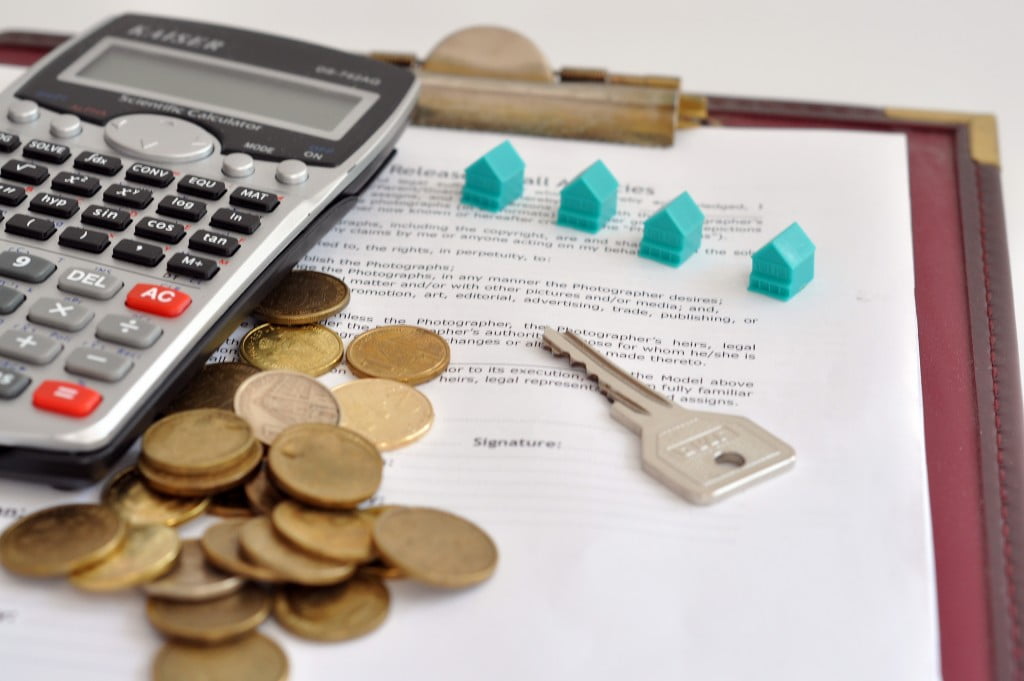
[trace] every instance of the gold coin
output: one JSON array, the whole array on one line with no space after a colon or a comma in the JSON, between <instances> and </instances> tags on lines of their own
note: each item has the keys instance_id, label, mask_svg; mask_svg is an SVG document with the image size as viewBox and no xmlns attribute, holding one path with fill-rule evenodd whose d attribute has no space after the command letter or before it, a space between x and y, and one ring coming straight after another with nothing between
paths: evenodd
<instances>
[{"instance_id":1,"label":"gold coin","mask_svg":"<svg viewBox=\"0 0 1024 681\"><path fill-rule=\"evenodd\" d=\"M139 471L146 480L148 485L162 493L178 496L191 496L208 495L229 489L241 483L261 462L263 455L263 449L260 442L253 439L242 460L231 468L213 473L201 475L187 475L173 474L151 467L146 459L140 458L137 465Z\"/></svg>"},{"instance_id":2,"label":"gold coin","mask_svg":"<svg viewBox=\"0 0 1024 681\"><path fill-rule=\"evenodd\" d=\"M389 594L387 588L378 580L366 577L357 577L349 581L332 587L310 588L288 586L277 593L274 604L274 616L284 627L301 636L319 641L337 641L350 639L366 634L379 626L386 618L389 608Z\"/></svg>"},{"instance_id":3,"label":"gold coin","mask_svg":"<svg viewBox=\"0 0 1024 681\"><path fill-rule=\"evenodd\" d=\"M341 360L344 349L342 340L334 331L322 325L286 326L263 324L251 330L241 341L240 352L243 359L261 370L292 370L315 376L325 374Z\"/></svg>"},{"instance_id":4,"label":"gold coin","mask_svg":"<svg viewBox=\"0 0 1024 681\"><path fill-rule=\"evenodd\" d=\"M221 598L199 602L183 602L149 598L147 602L147 616L152 625L159 631L170 637L200 643L213 644L236 638L257 628L269 615L272 600L265 589L249 583L237 592Z\"/></svg>"},{"instance_id":5,"label":"gold coin","mask_svg":"<svg viewBox=\"0 0 1024 681\"><path fill-rule=\"evenodd\" d=\"M0 538L0 561L10 571L24 576L45 577L66 575L99 562L116 551L124 540L127 524L117 513L107 506L91 505L63 505L45 509L26 516L9 527Z\"/></svg>"},{"instance_id":6,"label":"gold coin","mask_svg":"<svg viewBox=\"0 0 1024 681\"><path fill-rule=\"evenodd\" d=\"M185 475L213 474L234 467L245 458L250 451L254 437L247 421L229 411L218 409L200 409L174 413L156 422L147 429L142 438L142 459L148 466L170 474Z\"/></svg>"},{"instance_id":7,"label":"gold coin","mask_svg":"<svg viewBox=\"0 0 1024 681\"><path fill-rule=\"evenodd\" d=\"M210 502L207 513L220 517L249 518L255 515L244 492L244 488L240 485L218 493L210 497Z\"/></svg>"},{"instance_id":8,"label":"gold coin","mask_svg":"<svg viewBox=\"0 0 1024 681\"><path fill-rule=\"evenodd\" d=\"M192 409L209 408L232 410L235 391L242 382L260 371L251 365L239 362L223 362L205 365L186 387L181 391L164 412L168 414Z\"/></svg>"},{"instance_id":9,"label":"gold coin","mask_svg":"<svg viewBox=\"0 0 1024 681\"><path fill-rule=\"evenodd\" d=\"M357 571L357 575L370 578L387 580L398 579L402 579L406 576L399 568L390 565L379 558L376 560L360 565Z\"/></svg>"},{"instance_id":10,"label":"gold coin","mask_svg":"<svg viewBox=\"0 0 1024 681\"><path fill-rule=\"evenodd\" d=\"M286 325L301 325L315 323L326 319L345 308L350 301L350 293L346 283L332 276L321 272L309 270L293 270L285 278L256 308L255 313L273 324Z\"/></svg>"},{"instance_id":11,"label":"gold coin","mask_svg":"<svg viewBox=\"0 0 1024 681\"><path fill-rule=\"evenodd\" d=\"M432 405L425 395L413 387L393 380L369 378L349 382L334 386L331 390L340 407L342 416L340 425L355 431L373 442L380 450L387 451L412 443L426 434L433 423L434 415Z\"/></svg>"},{"instance_id":12,"label":"gold coin","mask_svg":"<svg viewBox=\"0 0 1024 681\"><path fill-rule=\"evenodd\" d=\"M284 500L275 507L270 517L274 527L283 537L306 552L326 559L345 563L370 561L374 554L371 533L371 526L359 513L344 511L332 511L309 508L291 500Z\"/></svg>"},{"instance_id":13,"label":"gold coin","mask_svg":"<svg viewBox=\"0 0 1024 681\"><path fill-rule=\"evenodd\" d=\"M110 591L134 587L159 577L170 569L180 550L180 541L175 530L165 525L150 524L133 526L128 529L125 540L117 552L96 564L70 575L70 582L78 588L89 591Z\"/></svg>"},{"instance_id":14,"label":"gold coin","mask_svg":"<svg viewBox=\"0 0 1024 681\"><path fill-rule=\"evenodd\" d=\"M476 525L460 517L437 509L421 508L396 508L381 514L374 523L374 542L380 554L387 563L399 567L409 578L435 586L452 588L469 586L484 581L494 572L497 562L497 549L490 537Z\"/></svg>"},{"instance_id":15,"label":"gold coin","mask_svg":"<svg viewBox=\"0 0 1024 681\"><path fill-rule=\"evenodd\" d=\"M238 388L235 397L235 411L249 422L256 437L262 442L269 445L282 430L291 425L309 423L337 424L340 417L340 408L330 391L314 379L304 374L284 370L263 372L248 379Z\"/></svg>"},{"instance_id":16,"label":"gold coin","mask_svg":"<svg viewBox=\"0 0 1024 681\"><path fill-rule=\"evenodd\" d=\"M205 497L177 497L163 495L149 488L135 467L124 470L117 474L109 481L102 494L102 502L113 509L130 524L135 525L154 523L170 526L177 526L199 515L206 509L209 499Z\"/></svg>"},{"instance_id":17,"label":"gold coin","mask_svg":"<svg viewBox=\"0 0 1024 681\"><path fill-rule=\"evenodd\" d=\"M383 460L373 444L357 433L340 427L320 424L300 424L288 428L277 437L269 450L267 461L272 480L288 495L314 506L328 508L353 508L376 493L381 481Z\"/></svg>"},{"instance_id":18,"label":"gold coin","mask_svg":"<svg viewBox=\"0 0 1024 681\"><path fill-rule=\"evenodd\" d=\"M256 514L265 515L271 513L276 504L283 500L284 496L270 481L265 461L257 471L244 485L244 491L251 507Z\"/></svg>"},{"instance_id":19,"label":"gold coin","mask_svg":"<svg viewBox=\"0 0 1024 681\"><path fill-rule=\"evenodd\" d=\"M246 583L242 578L219 570L209 563L197 540L191 539L182 542L179 555L171 570L163 576L142 586L147 595L167 600L184 601L205 601L223 597L238 591Z\"/></svg>"},{"instance_id":20,"label":"gold coin","mask_svg":"<svg viewBox=\"0 0 1024 681\"><path fill-rule=\"evenodd\" d=\"M448 366L450 359L449 344L435 332L415 326L397 325L374 328L359 335L350 344L346 359L353 373L363 378L386 378L412 385L426 382L440 375Z\"/></svg>"},{"instance_id":21,"label":"gold coin","mask_svg":"<svg viewBox=\"0 0 1024 681\"><path fill-rule=\"evenodd\" d=\"M355 564L345 564L331 561L311 555L291 545L277 534L268 516L259 516L246 522L241 528L239 537L243 553L250 561L264 566L279 574L286 581L299 584L314 586L336 584L350 577L355 570Z\"/></svg>"},{"instance_id":22,"label":"gold coin","mask_svg":"<svg viewBox=\"0 0 1024 681\"><path fill-rule=\"evenodd\" d=\"M279 646L259 633L252 633L236 640L212 646L191 644L177 641L168 642L161 648L154 662L153 681L286 681L288 674L287 658Z\"/></svg>"},{"instance_id":23,"label":"gold coin","mask_svg":"<svg viewBox=\"0 0 1024 681\"><path fill-rule=\"evenodd\" d=\"M274 571L249 561L242 552L239 536L242 525L248 521L242 520L226 520L209 527L199 541L204 554L211 564L229 573L253 580L272 583L282 581L281 576Z\"/></svg>"}]
</instances>

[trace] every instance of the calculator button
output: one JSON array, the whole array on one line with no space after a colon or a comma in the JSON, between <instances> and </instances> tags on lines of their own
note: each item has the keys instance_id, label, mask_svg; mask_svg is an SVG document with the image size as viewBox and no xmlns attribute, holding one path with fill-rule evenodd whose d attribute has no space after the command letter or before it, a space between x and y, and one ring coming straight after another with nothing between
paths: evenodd
<instances>
[{"instance_id":1,"label":"calculator button","mask_svg":"<svg viewBox=\"0 0 1024 681\"><path fill-rule=\"evenodd\" d=\"M157 265L164 258L164 253L161 247L142 243L128 239L122 239L115 247L111 255L116 259L123 260L150 267Z\"/></svg>"},{"instance_id":2,"label":"calculator button","mask_svg":"<svg viewBox=\"0 0 1024 681\"><path fill-rule=\"evenodd\" d=\"M45 181L49 174L49 170L40 165L19 159L11 159L0 168L0 177L25 183L27 184L38 185Z\"/></svg>"},{"instance_id":3,"label":"calculator button","mask_svg":"<svg viewBox=\"0 0 1024 681\"><path fill-rule=\"evenodd\" d=\"M78 202L73 199L53 194L41 193L34 196L29 205L30 210L57 217L64 218L69 218L77 212L79 207Z\"/></svg>"},{"instance_id":4,"label":"calculator button","mask_svg":"<svg viewBox=\"0 0 1024 681\"><path fill-rule=\"evenodd\" d=\"M93 196L100 188L99 180L83 174L65 171L57 174L51 182L51 189L85 197Z\"/></svg>"},{"instance_id":5,"label":"calculator button","mask_svg":"<svg viewBox=\"0 0 1024 681\"><path fill-rule=\"evenodd\" d=\"M17 206L25 199L27 194L23 188L18 186L4 183L0 183L0 204L11 206Z\"/></svg>"},{"instance_id":6,"label":"calculator button","mask_svg":"<svg viewBox=\"0 0 1024 681\"><path fill-rule=\"evenodd\" d=\"M74 161L74 167L80 169L108 176L114 175L122 169L122 162L119 158L98 153L85 151L79 154Z\"/></svg>"},{"instance_id":7,"label":"calculator button","mask_svg":"<svg viewBox=\"0 0 1024 681\"><path fill-rule=\"evenodd\" d=\"M37 139L33 139L26 143L22 153L26 156L24 157L51 163L62 163L70 157L70 150L67 146Z\"/></svg>"},{"instance_id":8,"label":"calculator button","mask_svg":"<svg viewBox=\"0 0 1024 681\"><path fill-rule=\"evenodd\" d=\"M173 172L167 169L140 163L133 163L126 172L125 178L128 180L162 188L167 186L173 181Z\"/></svg>"},{"instance_id":9,"label":"calculator button","mask_svg":"<svg viewBox=\"0 0 1024 681\"><path fill-rule=\"evenodd\" d=\"M221 208L216 211L211 218L211 225L232 231L247 234L251 234L257 230L260 226L261 222L258 216L227 208Z\"/></svg>"},{"instance_id":10,"label":"calculator button","mask_svg":"<svg viewBox=\"0 0 1024 681\"><path fill-rule=\"evenodd\" d=\"M7 115L9 120L16 123L27 123L37 120L40 114L40 110L38 104L31 100L15 99L8 109Z\"/></svg>"},{"instance_id":11,"label":"calculator button","mask_svg":"<svg viewBox=\"0 0 1024 681\"><path fill-rule=\"evenodd\" d=\"M11 370L0 369L0 399L12 399L18 396L27 388L31 381L27 376Z\"/></svg>"},{"instance_id":12,"label":"calculator button","mask_svg":"<svg viewBox=\"0 0 1024 681\"><path fill-rule=\"evenodd\" d=\"M308 169L305 163L296 159L288 159L278 163L275 173L275 179L283 184L292 185L300 184L304 182L308 179Z\"/></svg>"},{"instance_id":13,"label":"calculator button","mask_svg":"<svg viewBox=\"0 0 1024 681\"><path fill-rule=\"evenodd\" d=\"M187 175L178 183L177 188L180 193L196 196L202 198L214 200L219 199L226 191L226 185L218 181L193 175Z\"/></svg>"},{"instance_id":14,"label":"calculator button","mask_svg":"<svg viewBox=\"0 0 1024 681\"><path fill-rule=\"evenodd\" d=\"M116 231L123 231L132 221L130 211L97 205L90 205L85 209L80 217L81 221L86 224Z\"/></svg>"},{"instance_id":15,"label":"calculator button","mask_svg":"<svg viewBox=\"0 0 1024 681\"><path fill-rule=\"evenodd\" d=\"M140 209L145 208L152 200L152 192L148 190L121 184L115 184L107 188L104 192L103 197L104 201L133 208Z\"/></svg>"},{"instance_id":16,"label":"calculator button","mask_svg":"<svg viewBox=\"0 0 1024 681\"><path fill-rule=\"evenodd\" d=\"M104 129L105 140L114 148L122 152L157 163L182 163L196 161L207 157L214 151L216 139L199 125L181 119L159 114L128 114L116 118L107 123Z\"/></svg>"},{"instance_id":17,"label":"calculator button","mask_svg":"<svg viewBox=\"0 0 1024 681\"><path fill-rule=\"evenodd\" d=\"M81 376L109 382L114 382L123 378L132 367L134 362L124 357L108 352L83 347L75 349L69 356L65 364L65 370L70 373Z\"/></svg>"},{"instance_id":18,"label":"calculator button","mask_svg":"<svg viewBox=\"0 0 1024 681\"><path fill-rule=\"evenodd\" d=\"M69 416L82 418L89 415L98 407L102 400L102 395L96 391L78 384L63 381L47 380L42 383L33 394L33 405L37 408Z\"/></svg>"},{"instance_id":19,"label":"calculator button","mask_svg":"<svg viewBox=\"0 0 1024 681\"><path fill-rule=\"evenodd\" d=\"M129 308L166 317L177 317L187 309L191 302L191 298L185 293L179 290L152 284L137 284L127 295L126 304Z\"/></svg>"},{"instance_id":20,"label":"calculator button","mask_svg":"<svg viewBox=\"0 0 1024 681\"><path fill-rule=\"evenodd\" d=\"M229 154L223 159L222 166L222 173L228 177L237 178L246 177L254 173L255 167L254 159L248 154L236 152Z\"/></svg>"},{"instance_id":21,"label":"calculator button","mask_svg":"<svg viewBox=\"0 0 1024 681\"><path fill-rule=\"evenodd\" d=\"M56 231L56 227L53 221L45 219L32 217L20 214L15 214L8 221L5 227L6 232L21 236L39 240L45 240L51 237Z\"/></svg>"},{"instance_id":22,"label":"calculator button","mask_svg":"<svg viewBox=\"0 0 1024 681\"><path fill-rule=\"evenodd\" d=\"M279 203L278 197L271 193L244 187L239 187L234 190L230 196L230 204L263 212L269 212L274 210Z\"/></svg>"},{"instance_id":23,"label":"calculator button","mask_svg":"<svg viewBox=\"0 0 1024 681\"><path fill-rule=\"evenodd\" d=\"M26 299L25 295L16 290L9 287L0 285L0 314L6 315L15 311Z\"/></svg>"},{"instance_id":24,"label":"calculator button","mask_svg":"<svg viewBox=\"0 0 1024 681\"><path fill-rule=\"evenodd\" d=\"M109 245L110 241L106 234L94 230L90 230L74 227L67 227L62 230L58 243L62 246L94 253L102 252Z\"/></svg>"},{"instance_id":25,"label":"calculator button","mask_svg":"<svg viewBox=\"0 0 1024 681\"><path fill-rule=\"evenodd\" d=\"M195 200L177 196L166 196L160 202L157 209L157 213L168 216L180 218L194 222L200 220L206 213L207 209L206 204Z\"/></svg>"},{"instance_id":26,"label":"calculator button","mask_svg":"<svg viewBox=\"0 0 1024 681\"><path fill-rule=\"evenodd\" d=\"M185 235L185 229L182 224L165 220L148 217L141 220L136 226L134 234L139 237L147 238L168 243L178 243Z\"/></svg>"},{"instance_id":27,"label":"calculator button","mask_svg":"<svg viewBox=\"0 0 1024 681\"><path fill-rule=\"evenodd\" d=\"M199 230L190 237L189 244L189 248L197 250L224 256L232 256L238 249L240 244L238 240L230 236L219 234L204 230Z\"/></svg>"},{"instance_id":28,"label":"calculator button","mask_svg":"<svg viewBox=\"0 0 1024 681\"><path fill-rule=\"evenodd\" d=\"M41 325L65 331L77 331L83 328L92 320L94 313L90 310L78 304L51 298L40 298L33 304L28 313L28 320Z\"/></svg>"},{"instance_id":29,"label":"calculator button","mask_svg":"<svg viewBox=\"0 0 1024 681\"><path fill-rule=\"evenodd\" d=\"M140 318L124 315L106 315L99 323L96 330L96 338L124 346L139 349L144 349L153 345L162 334L162 330L158 326Z\"/></svg>"},{"instance_id":30,"label":"calculator button","mask_svg":"<svg viewBox=\"0 0 1024 681\"><path fill-rule=\"evenodd\" d=\"M39 257L13 251L0 252L0 276L4 276L30 283L39 283L45 280L57 269L53 263Z\"/></svg>"},{"instance_id":31,"label":"calculator button","mask_svg":"<svg viewBox=\"0 0 1024 681\"><path fill-rule=\"evenodd\" d=\"M76 267L66 271L58 281L57 288L64 292L93 299L102 300L110 299L122 288L123 284L120 280L105 272L91 271Z\"/></svg>"},{"instance_id":32,"label":"calculator button","mask_svg":"<svg viewBox=\"0 0 1024 681\"><path fill-rule=\"evenodd\" d=\"M60 343L48 337L28 331L9 330L0 336L0 355L14 360L37 365L43 365L49 363L58 355L62 348Z\"/></svg>"},{"instance_id":33,"label":"calculator button","mask_svg":"<svg viewBox=\"0 0 1024 681\"><path fill-rule=\"evenodd\" d=\"M51 121L50 128L50 132L54 137L63 138L71 138L81 134L82 130L81 118L73 114L60 114Z\"/></svg>"},{"instance_id":34,"label":"calculator button","mask_svg":"<svg viewBox=\"0 0 1024 681\"><path fill-rule=\"evenodd\" d=\"M209 280L216 274L219 269L217 263L213 260L184 253L175 253L168 262L168 271L172 273L196 278L204 280Z\"/></svg>"},{"instance_id":35,"label":"calculator button","mask_svg":"<svg viewBox=\"0 0 1024 681\"><path fill-rule=\"evenodd\" d=\"M16 135L6 132L0 132L0 152L10 152L16 149L21 143L20 138Z\"/></svg>"}]
</instances>

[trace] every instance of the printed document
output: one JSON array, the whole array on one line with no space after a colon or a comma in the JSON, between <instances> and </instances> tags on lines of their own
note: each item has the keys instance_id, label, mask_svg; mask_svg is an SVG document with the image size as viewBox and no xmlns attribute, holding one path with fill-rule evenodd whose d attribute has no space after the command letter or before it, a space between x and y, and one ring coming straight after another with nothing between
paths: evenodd
<instances>
[{"instance_id":1,"label":"printed document","mask_svg":"<svg viewBox=\"0 0 1024 681\"><path fill-rule=\"evenodd\" d=\"M377 632L333 646L300 640L270 620L260 629L284 646L295 681L361 677L458 681L689 679L693 681L939 679L938 624L923 432L905 138L884 133L703 128L678 134L675 147L662 149L410 127L401 140L398 155L361 202L299 265L338 275L351 287L351 305L326 323L348 342L363 330L383 324L413 324L436 330L451 343L451 366L440 378L421 386L437 412L433 431L414 445L388 453L378 503L434 506L457 513L484 527L500 548L499 566L490 581L465 591L444 591L391 581L392 611ZM709 507L692 506L641 470L638 437L610 417L609 404L583 372L539 347L545 325L576 331L630 373L685 407L747 416L796 448L796 467ZM31 581L0 572L0 663L4 680L144 680L162 640L147 624L141 593L83 594L61 580ZM752 253L795 221L816 244L815 278L787 303L747 291ZM645 219L685 189L706 213L702 248L678 269L637 257ZM497 214L459 204L464 168L507 138L526 162L525 195ZM562 186L598 158L619 178L618 213L594 235L554 225ZM71 493L0 480L0 528L45 505L98 500L99 488ZM250 320L213 357L232 361ZM320 379L328 386L354 379L342 365ZM182 536L199 536L210 519L183 525Z\"/></svg>"}]
</instances>

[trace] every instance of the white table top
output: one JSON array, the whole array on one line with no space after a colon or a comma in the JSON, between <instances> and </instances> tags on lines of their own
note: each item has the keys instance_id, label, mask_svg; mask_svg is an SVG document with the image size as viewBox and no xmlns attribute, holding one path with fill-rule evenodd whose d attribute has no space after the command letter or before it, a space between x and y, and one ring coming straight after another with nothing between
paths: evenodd
<instances>
[{"instance_id":1,"label":"white table top","mask_svg":"<svg viewBox=\"0 0 1024 681\"><path fill-rule=\"evenodd\" d=\"M75 33L108 15L128 11L168 13L289 35L357 52L376 50L412 52L424 57L439 40L458 28L482 24L502 25L525 33L546 53L552 66L602 66L618 72L682 75L685 89L695 92L863 105L988 112L998 116L1004 197L1014 274L1018 285L1017 318L1024 320L1024 193L1017 190L1024 185L1024 90L1018 80L1024 53L1020 33L1024 20L1024 4L1018 0L951 1L867 0L844 4L807 0L723 0L697 3L668 0L631 0L619 7L600 2L525 0L502 4L465 0L395 3L226 1L182 0L159 8L136 0L73 1L50 0L41 14L39 3L6 3L0 24L8 27Z\"/></svg>"}]
</instances>

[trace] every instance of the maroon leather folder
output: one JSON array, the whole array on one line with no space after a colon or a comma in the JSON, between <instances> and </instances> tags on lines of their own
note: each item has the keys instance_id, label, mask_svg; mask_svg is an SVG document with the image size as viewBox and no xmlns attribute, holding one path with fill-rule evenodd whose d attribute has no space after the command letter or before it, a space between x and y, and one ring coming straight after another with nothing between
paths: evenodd
<instances>
[{"instance_id":1,"label":"maroon leather folder","mask_svg":"<svg viewBox=\"0 0 1024 681\"><path fill-rule=\"evenodd\" d=\"M943 675L946 681L1024 681L1024 450L1021 437L1022 410L1015 324L994 121L990 116L899 111L707 96L709 125L886 130L904 133L908 138L916 289L927 454L937 576ZM31 64L66 36L9 33L0 36L0 63Z\"/></svg>"}]
</instances>

